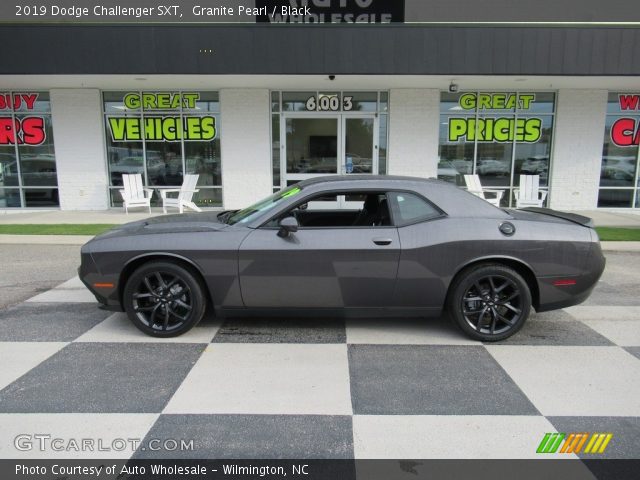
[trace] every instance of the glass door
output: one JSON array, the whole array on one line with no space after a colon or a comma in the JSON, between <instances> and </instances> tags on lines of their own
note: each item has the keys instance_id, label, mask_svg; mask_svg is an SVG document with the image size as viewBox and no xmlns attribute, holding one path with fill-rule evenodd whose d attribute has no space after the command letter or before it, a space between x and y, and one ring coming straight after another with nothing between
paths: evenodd
<instances>
[{"instance_id":1,"label":"glass door","mask_svg":"<svg viewBox=\"0 0 640 480\"><path fill-rule=\"evenodd\" d=\"M286 186L314 177L339 173L338 162L341 149L340 121L338 116L311 117L307 116L283 115L283 127L281 131L281 140L284 150L282 170L285 174Z\"/></svg>"},{"instance_id":2,"label":"glass door","mask_svg":"<svg viewBox=\"0 0 640 480\"><path fill-rule=\"evenodd\" d=\"M289 186L303 180L320 176L354 174L378 174L378 160L376 140L377 136L377 118L373 115L361 115L345 114L314 116L303 114L282 114L280 134L282 152L281 159L281 170L284 174L284 187ZM361 199L352 199L341 196L338 201L314 202L313 208L361 208L362 203Z\"/></svg>"},{"instance_id":3,"label":"glass door","mask_svg":"<svg viewBox=\"0 0 640 480\"><path fill-rule=\"evenodd\" d=\"M370 115L362 116L344 115L342 120L343 124L344 139L343 143L344 147L343 157L341 163L341 174L372 174L378 172L377 163L377 145L375 144L376 118Z\"/></svg>"}]
</instances>

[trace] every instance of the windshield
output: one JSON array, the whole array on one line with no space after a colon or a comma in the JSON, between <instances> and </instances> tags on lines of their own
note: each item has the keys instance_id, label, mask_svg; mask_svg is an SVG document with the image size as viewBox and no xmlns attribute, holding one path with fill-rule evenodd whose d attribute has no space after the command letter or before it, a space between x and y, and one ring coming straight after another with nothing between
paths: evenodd
<instances>
[{"instance_id":1,"label":"windshield","mask_svg":"<svg viewBox=\"0 0 640 480\"><path fill-rule=\"evenodd\" d=\"M292 186L284 190L277 192L270 196L246 208L236 212L228 218L227 218L225 223L232 225L238 223L247 223L251 221L264 213L269 211L275 208L281 204L283 200L298 194L301 192L302 188L298 186Z\"/></svg>"}]
</instances>

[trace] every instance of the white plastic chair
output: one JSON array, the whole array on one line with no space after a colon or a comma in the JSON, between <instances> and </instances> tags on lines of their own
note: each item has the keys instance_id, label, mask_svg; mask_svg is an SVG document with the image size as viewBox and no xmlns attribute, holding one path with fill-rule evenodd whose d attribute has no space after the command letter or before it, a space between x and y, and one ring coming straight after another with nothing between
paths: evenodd
<instances>
[{"instance_id":1,"label":"white plastic chair","mask_svg":"<svg viewBox=\"0 0 640 480\"><path fill-rule=\"evenodd\" d=\"M483 188L480 182L479 176L475 175L465 174L464 177L467 188L469 192L481 198L495 206L498 207L500 206L500 202L504 193L504 190L490 189ZM487 193L495 196L487 197Z\"/></svg>"},{"instance_id":2,"label":"white plastic chair","mask_svg":"<svg viewBox=\"0 0 640 480\"><path fill-rule=\"evenodd\" d=\"M520 175L519 186L518 188L514 188L514 193L516 200L516 207L519 208L532 207L530 206L538 207L542 207L548 192L539 189L539 175Z\"/></svg>"},{"instance_id":3,"label":"white plastic chair","mask_svg":"<svg viewBox=\"0 0 640 480\"><path fill-rule=\"evenodd\" d=\"M160 189L160 193L163 203L163 212L167 213L167 207L171 207L178 208L180 213L183 213L185 207L189 208L197 212L201 212L201 210L192 200L193 194L199 191L199 189L195 189L199 176L196 174L188 174L184 176L183 183L180 189ZM177 197L169 197L168 194L172 194L177 192L178 193Z\"/></svg>"},{"instance_id":4,"label":"white plastic chair","mask_svg":"<svg viewBox=\"0 0 640 480\"><path fill-rule=\"evenodd\" d=\"M123 188L119 190L123 200L123 207L128 215L128 209L134 207L147 207L150 214L151 212L150 202L153 194L153 189L143 187L141 174L122 174Z\"/></svg>"}]
</instances>

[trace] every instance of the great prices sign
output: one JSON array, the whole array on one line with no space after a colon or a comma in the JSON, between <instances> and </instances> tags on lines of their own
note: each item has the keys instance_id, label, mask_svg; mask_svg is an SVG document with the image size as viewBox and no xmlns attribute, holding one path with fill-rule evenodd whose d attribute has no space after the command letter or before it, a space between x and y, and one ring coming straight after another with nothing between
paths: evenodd
<instances>
[{"instance_id":1,"label":"great prices sign","mask_svg":"<svg viewBox=\"0 0 640 480\"><path fill-rule=\"evenodd\" d=\"M208 115L198 115L190 112L181 114L161 114L152 113L169 110L196 110L196 104L199 99L199 93L181 92L162 92L148 93L130 92L123 97L124 108L131 110L143 110L150 113L145 113L144 118L129 116L108 116L107 120L112 140L116 142L143 141L141 139L151 142L172 142L184 140L193 141L209 141L214 139L216 135L216 120L214 116Z\"/></svg>"},{"instance_id":2,"label":"great prices sign","mask_svg":"<svg viewBox=\"0 0 640 480\"><path fill-rule=\"evenodd\" d=\"M18 145L35 146L43 144L46 140L45 119L40 116L30 114L29 112L33 111L38 97L38 93L15 93L11 94L0 94L0 145ZM11 111L16 111L16 115L12 116Z\"/></svg>"},{"instance_id":3,"label":"great prices sign","mask_svg":"<svg viewBox=\"0 0 640 480\"><path fill-rule=\"evenodd\" d=\"M448 142L455 142L461 141L496 142L514 142L534 143L540 140L542 132L542 119L530 116L515 118L513 112L516 107L520 112L530 110L536 99L535 93L465 93L460 96L458 103L459 109L467 111L480 112L483 116L479 118L469 115L457 117L449 117L448 122ZM505 111L501 116L500 111Z\"/></svg>"},{"instance_id":4,"label":"great prices sign","mask_svg":"<svg viewBox=\"0 0 640 480\"><path fill-rule=\"evenodd\" d=\"M617 146L622 147L640 146L640 94L619 94L618 100L621 113L635 113L635 116L624 117L616 119L612 125L610 132L612 142Z\"/></svg>"}]
</instances>

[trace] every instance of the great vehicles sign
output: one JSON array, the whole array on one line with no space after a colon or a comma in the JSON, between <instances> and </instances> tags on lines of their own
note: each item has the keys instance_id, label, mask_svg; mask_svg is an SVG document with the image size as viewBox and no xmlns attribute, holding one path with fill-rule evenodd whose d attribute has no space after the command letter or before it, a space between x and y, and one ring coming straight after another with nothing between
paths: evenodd
<instances>
[{"instance_id":1,"label":"great vehicles sign","mask_svg":"<svg viewBox=\"0 0 640 480\"><path fill-rule=\"evenodd\" d=\"M542 133L542 118L528 116L516 117L513 112L516 107L519 112L528 112L536 101L535 93L474 93L463 93L459 98L457 109L467 112L478 112L480 116L467 115L456 117L448 117L448 142L464 141L493 142L514 142L534 143L540 140Z\"/></svg>"},{"instance_id":2,"label":"great vehicles sign","mask_svg":"<svg viewBox=\"0 0 640 480\"><path fill-rule=\"evenodd\" d=\"M199 93L193 92L161 92L149 93L129 92L123 98L124 108L129 111L134 111L142 109L145 113L143 117L130 115L118 116L108 116L107 120L111 137L114 142L140 141L143 139L152 142L171 142L184 140L191 141L212 141L216 135L216 118L211 115L201 115L196 113L197 103L199 99Z\"/></svg>"}]
</instances>

